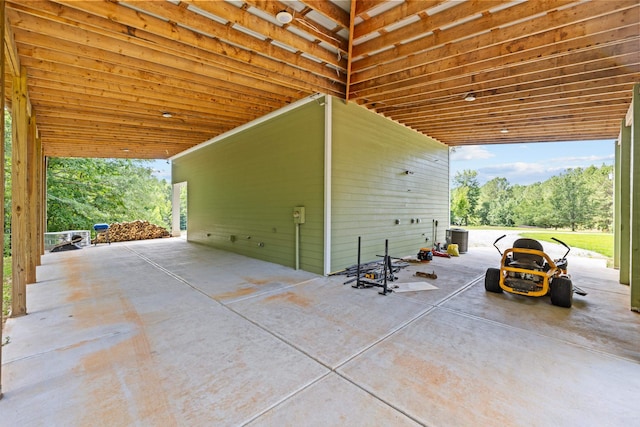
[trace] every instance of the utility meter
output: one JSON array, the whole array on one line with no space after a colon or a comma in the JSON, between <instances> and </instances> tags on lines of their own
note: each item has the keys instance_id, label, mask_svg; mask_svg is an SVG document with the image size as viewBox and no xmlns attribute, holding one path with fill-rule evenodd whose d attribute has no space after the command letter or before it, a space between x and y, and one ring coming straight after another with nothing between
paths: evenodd
<instances>
[{"instance_id":1,"label":"utility meter","mask_svg":"<svg viewBox=\"0 0 640 427\"><path fill-rule=\"evenodd\" d=\"M305 208L303 207L295 207L293 211L293 215L294 223L297 224L301 224L305 223Z\"/></svg>"}]
</instances>

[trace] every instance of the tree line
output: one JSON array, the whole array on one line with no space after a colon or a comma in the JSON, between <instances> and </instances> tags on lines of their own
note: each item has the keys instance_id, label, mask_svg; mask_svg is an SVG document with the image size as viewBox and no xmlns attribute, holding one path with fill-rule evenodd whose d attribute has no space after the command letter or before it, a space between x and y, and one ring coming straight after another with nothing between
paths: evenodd
<instances>
[{"instance_id":1,"label":"tree line","mask_svg":"<svg viewBox=\"0 0 640 427\"><path fill-rule=\"evenodd\" d=\"M82 230L90 230L94 224L144 220L169 229L171 224L171 185L165 180L158 179L149 165L149 161L125 159L67 158L49 158L47 168L47 231Z\"/></svg>"},{"instance_id":2,"label":"tree line","mask_svg":"<svg viewBox=\"0 0 640 427\"><path fill-rule=\"evenodd\" d=\"M171 183L156 177L148 160L84 158L48 158L46 174L47 196L47 231L51 232L73 230L91 230L95 223L109 223L142 220L170 229L171 225L172 201ZM5 215L4 219L5 241L5 256L10 254L8 237L11 231L11 181L12 147L11 114L5 114L5 157L4 162L5 184Z\"/></svg>"},{"instance_id":3,"label":"tree line","mask_svg":"<svg viewBox=\"0 0 640 427\"><path fill-rule=\"evenodd\" d=\"M567 169L559 175L554 176L543 182L539 182L529 185L511 185L506 178L500 177L493 179L479 186L477 171L465 170L456 174L452 183L450 202L451 223L456 225L533 226L548 228L570 228L573 232L580 229L610 231L613 223L613 166L603 165L599 167L575 168Z\"/></svg>"}]
</instances>

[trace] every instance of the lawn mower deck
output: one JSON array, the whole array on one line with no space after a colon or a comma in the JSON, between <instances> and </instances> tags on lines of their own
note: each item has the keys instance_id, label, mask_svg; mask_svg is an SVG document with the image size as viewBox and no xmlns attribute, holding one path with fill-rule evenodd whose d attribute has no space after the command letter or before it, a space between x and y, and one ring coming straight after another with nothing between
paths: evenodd
<instances>
[{"instance_id":1,"label":"lawn mower deck","mask_svg":"<svg viewBox=\"0 0 640 427\"><path fill-rule=\"evenodd\" d=\"M494 242L494 246L502 256L500 268L488 268L485 277L485 287L486 291L497 293L507 292L527 296L538 297L550 295L552 305L569 308L572 306L573 292L586 296L584 291L574 286L567 271L568 262L566 258L570 249L565 243L553 237L553 239L567 248L567 252L560 258L554 260L545 253L541 244L536 239L521 238L516 240L511 248L501 252L496 243L506 236L504 234Z\"/></svg>"}]
</instances>

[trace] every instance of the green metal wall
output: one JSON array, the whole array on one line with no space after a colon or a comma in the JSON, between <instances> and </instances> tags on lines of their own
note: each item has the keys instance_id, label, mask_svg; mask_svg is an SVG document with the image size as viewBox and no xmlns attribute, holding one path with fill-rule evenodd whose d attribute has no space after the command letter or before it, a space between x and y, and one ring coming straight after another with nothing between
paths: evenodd
<instances>
[{"instance_id":1,"label":"green metal wall","mask_svg":"<svg viewBox=\"0 0 640 427\"><path fill-rule=\"evenodd\" d=\"M188 240L275 263L295 267L295 226L293 220L293 207L304 206L306 210L306 223L300 226L300 269L323 274L324 190L324 108L319 102L312 101L293 110L269 119L209 145L173 160L173 183L187 182L188 200Z\"/></svg>"},{"instance_id":2,"label":"green metal wall","mask_svg":"<svg viewBox=\"0 0 640 427\"><path fill-rule=\"evenodd\" d=\"M637 190L640 186L640 83L633 86L632 102L628 116L622 120L619 140L616 149L616 170L615 193L615 222L614 226L615 240L614 266L619 267L619 280L621 284L630 285L630 309L640 313L640 191Z\"/></svg>"},{"instance_id":3,"label":"green metal wall","mask_svg":"<svg viewBox=\"0 0 640 427\"><path fill-rule=\"evenodd\" d=\"M437 241L444 243L449 220L449 184L448 147L355 104L334 99L332 113L332 132L331 239L332 245L331 270L335 271L356 263L358 235L362 237L362 261L371 261L384 252L385 239L389 239L390 255L398 257L416 254L421 246L431 246L433 242L434 222L438 220Z\"/></svg>"}]
</instances>

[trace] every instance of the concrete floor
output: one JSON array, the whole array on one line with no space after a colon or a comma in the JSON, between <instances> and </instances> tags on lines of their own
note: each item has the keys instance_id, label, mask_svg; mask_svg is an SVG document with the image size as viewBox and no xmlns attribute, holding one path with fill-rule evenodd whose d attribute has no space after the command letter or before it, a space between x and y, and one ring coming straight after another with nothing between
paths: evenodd
<instances>
[{"instance_id":1,"label":"concrete floor","mask_svg":"<svg viewBox=\"0 0 640 427\"><path fill-rule=\"evenodd\" d=\"M37 272L38 283L28 286L28 316L8 320L4 336L11 340L3 349L3 398L0 402L0 426L459 426L589 426L640 425L640 315L629 311L629 289L617 283L617 272L592 259L569 259L574 282L589 292L588 297L575 296L573 309L554 308L547 299L485 293L483 285L484 270L500 262L494 248L473 247L457 259L436 258L429 264L413 265L400 273L400 282L426 281L437 286L437 290L379 295L376 289L355 289L343 283L345 276L323 277L172 239L93 246L84 250L45 255ZM438 273L436 281L412 277L416 270Z\"/></svg>"}]
</instances>

